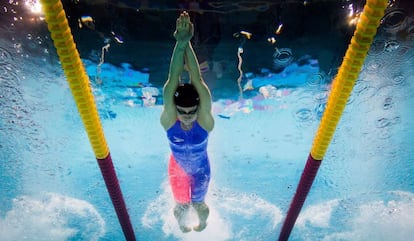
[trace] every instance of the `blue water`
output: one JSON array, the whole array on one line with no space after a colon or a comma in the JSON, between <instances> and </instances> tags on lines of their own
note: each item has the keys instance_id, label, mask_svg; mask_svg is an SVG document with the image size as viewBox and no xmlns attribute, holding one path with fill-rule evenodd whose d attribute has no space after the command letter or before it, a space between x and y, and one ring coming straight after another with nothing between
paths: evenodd
<instances>
[{"instance_id":1,"label":"blue water","mask_svg":"<svg viewBox=\"0 0 414 241\"><path fill-rule=\"evenodd\" d=\"M256 81L263 79L270 83L273 77L283 82L266 88L271 93L266 99L259 89L245 92L245 101L237 101L239 94L236 90L227 98L215 98L213 107L216 124L209 140L209 152L212 168L212 181L206 200L211 210L207 229L200 233L181 234L172 213L173 202L167 179L168 142L158 120L161 111L160 98L153 104L145 105L141 96L144 90L131 85L131 78L121 76L126 70L107 63L101 77L104 82L112 83L116 77L116 85L97 85L91 72L91 83L104 130L131 219L138 240L172 240L259 241L276 240L303 169L329 93L332 76L321 71L316 73L314 68L294 68L284 75L264 73L260 76L250 76ZM46 54L31 38L17 38L21 35L16 29L2 26L0 43L0 240L10 241L19 240L123 240L123 236L93 153L62 70L53 53ZM292 232L290 240L411 240L414 234L414 141L414 113L412 109L414 102L414 35L410 31L404 40L398 39L380 30L374 42L301 213ZM131 69L130 75L148 84L148 75ZM85 59L85 63L92 71L98 65ZM221 79L229 85L236 85L235 80ZM303 81L292 86L291 81L299 78ZM213 96L220 96L219 89L214 89ZM190 215L189 222L194 222L194 217Z\"/></svg>"}]
</instances>

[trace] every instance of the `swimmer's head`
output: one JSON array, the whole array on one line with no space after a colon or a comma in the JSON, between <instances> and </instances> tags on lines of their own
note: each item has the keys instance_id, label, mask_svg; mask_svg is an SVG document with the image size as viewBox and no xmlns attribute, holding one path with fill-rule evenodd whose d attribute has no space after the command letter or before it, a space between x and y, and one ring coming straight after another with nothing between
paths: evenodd
<instances>
[{"instance_id":1,"label":"swimmer's head","mask_svg":"<svg viewBox=\"0 0 414 241\"><path fill-rule=\"evenodd\" d=\"M178 86L174 95L174 102L176 106L187 107L189 107L198 106L200 99L198 93L193 85L186 83L182 84Z\"/></svg>"}]
</instances>

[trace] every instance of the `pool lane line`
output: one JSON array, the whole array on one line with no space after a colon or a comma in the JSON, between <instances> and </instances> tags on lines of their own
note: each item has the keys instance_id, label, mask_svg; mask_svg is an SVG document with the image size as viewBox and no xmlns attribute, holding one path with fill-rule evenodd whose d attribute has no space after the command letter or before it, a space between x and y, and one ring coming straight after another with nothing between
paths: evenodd
<instances>
[{"instance_id":1,"label":"pool lane line","mask_svg":"<svg viewBox=\"0 0 414 241\"><path fill-rule=\"evenodd\" d=\"M303 172L296 191L283 224L279 237L279 241L286 241L289 237L294 225L311 187L315 177L330 143L353 87L357 79L374 38L388 4L388 0L367 0L353 36L346 52L338 73L334 79L332 89L327 102L327 105L322 118Z\"/></svg>"},{"instance_id":2,"label":"pool lane line","mask_svg":"<svg viewBox=\"0 0 414 241\"><path fill-rule=\"evenodd\" d=\"M46 21L63 69L83 123L106 185L109 194L125 237L127 241L136 241L135 236L126 206L115 171L107 143L105 139L103 130L89 83L89 78L82 63L69 26L63 6L60 0L41 0L41 2Z\"/></svg>"}]
</instances>

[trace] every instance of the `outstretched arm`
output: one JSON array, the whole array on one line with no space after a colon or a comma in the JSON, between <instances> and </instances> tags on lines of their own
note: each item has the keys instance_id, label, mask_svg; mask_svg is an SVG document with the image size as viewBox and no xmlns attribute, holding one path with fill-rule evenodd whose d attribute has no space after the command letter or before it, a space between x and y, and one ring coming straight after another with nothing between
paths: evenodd
<instances>
[{"instance_id":1,"label":"outstretched arm","mask_svg":"<svg viewBox=\"0 0 414 241\"><path fill-rule=\"evenodd\" d=\"M161 116L161 123L165 129L167 129L172 126L176 119L177 118L176 113L174 101L174 95L175 91L179 84L180 80L180 76L184 68L184 60L185 50L187 47L189 42L193 35L193 29L187 12L182 12L176 22L176 29L174 35L176 42L171 59L169 73L168 78L164 86L163 91L163 95L164 107Z\"/></svg>"},{"instance_id":2,"label":"outstretched arm","mask_svg":"<svg viewBox=\"0 0 414 241\"><path fill-rule=\"evenodd\" d=\"M185 50L185 59L189 70L191 83L196 89L198 93L200 98L200 102L199 107L198 116L197 120L202 127L208 131L212 130L214 126L214 120L211 112L212 106L212 101L211 94L207 86L202 77L198 61L194 51L192 47L191 42L189 42Z\"/></svg>"}]
</instances>

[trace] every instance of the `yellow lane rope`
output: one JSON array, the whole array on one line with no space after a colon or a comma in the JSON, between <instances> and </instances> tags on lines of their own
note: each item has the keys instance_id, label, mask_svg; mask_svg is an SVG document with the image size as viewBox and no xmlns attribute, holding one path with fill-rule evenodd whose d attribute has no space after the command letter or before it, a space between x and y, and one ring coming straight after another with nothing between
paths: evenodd
<instances>
[{"instance_id":1,"label":"yellow lane rope","mask_svg":"<svg viewBox=\"0 0 414 241\"><path fill-rule=\"evenodd\" d=\"M109 150L104 135L97 110L89 83L89 79L81 60L72 36L71 31L64 12L62 4L60 0L42 0L43 11L45 14L46 21L57 51L61 63L79 112L94 152L97 159L103 159L108 156Z\"/></svg>"},{"instance_id":2,"label":"yellow lane rope","mask_svg":"<svg viewBox=\"0 0 414 241\"><path fill-rule=\"evenodd\" d=\"M311 153L312 157L316 160L322 160L331 141L334 132L345 107L350 94L361 69L380 22L388 3L386 0L368 0L358 22L354 35L348 48L343 61L340 67L337 75L333 81L333 86L328 100L327 105L312 146Z\"/></svg>"}]
</instances>

